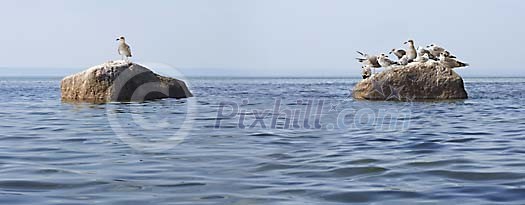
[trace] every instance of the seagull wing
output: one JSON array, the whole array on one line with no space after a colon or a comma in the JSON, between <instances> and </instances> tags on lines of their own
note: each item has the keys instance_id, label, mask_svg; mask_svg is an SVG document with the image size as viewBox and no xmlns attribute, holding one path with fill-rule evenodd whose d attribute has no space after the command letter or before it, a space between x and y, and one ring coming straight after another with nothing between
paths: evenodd
<instances>
[{"instance_id":1,"label":"seagull wing","mask_svg":"<svg viewBox=\"0 0 525 205\"><path fill-rule=\"evenodd\" d=\"M406 51L402 50L403 49L400 49L396 50L392 53L399 59L401 59L405 54L406 56Z\"/></svg>"},{"instance_id":2,"label":"seagull wing","mask_svg":"<svg viewBox=\"0 0 525 205\"><path fill-rule=\"evenodd\" d=\"M366 59L361 58L356 58L356 60L359 60L357 61L361 63L365 61Z\"/></svg>"}]
</instances>

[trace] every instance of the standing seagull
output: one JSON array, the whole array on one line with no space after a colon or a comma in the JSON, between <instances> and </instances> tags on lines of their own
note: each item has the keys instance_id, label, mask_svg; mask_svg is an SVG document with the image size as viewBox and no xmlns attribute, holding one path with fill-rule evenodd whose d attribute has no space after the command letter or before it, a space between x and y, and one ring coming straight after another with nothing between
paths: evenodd
<instances>
[{"instance_id":1,"label":"standing seagull","mask_svg":"<svg viewBox=\"0 0 525 205\"><path fill-rule=\"evenodd\" d=\"M413 40L409 40L406 42L404 42L404 44L408 44L408 48L406 52L407 52L407 56L409 60L409 61L413 61L417 56L417 52L414 45L414 41Z\"/></svg>"},{"instance_id":2,"label":"standing seagull","mask_svg":"<svg viewBox=\"0 0 525 205\"><path fill-rule=\"evenodd\" d=\"M461 62L454 58L450 58L446 52L441 52L439 58L439 62L444 66L451 69L453 68L469 66L469 65L470 64Z\"/></svg>"},{"instance_id":3,"label":"standing seagull","mask_svg":"<svg viewBox=\"0 0 525 205\"><path fill-rule=\"evenodd\" d=\"M401 49L394 49L396 48L392 49L389 53L390 54L394 54L397 58L398 56L398 60L402 58L405 54L406 56L406 51Z\"/></svg>"},{"instance_id":4,"label":"standing seagull","mask_svg":"<svg viewBox=\"0 0 525 205\"><path fill-rule=\"evenodd\" d=\"M127 43L126 45L125 38L122 36L115 40L119 41L118 52L120 56L121 54L122 60L126 59L126 61L128 61L128 57L132 57L130 46Z\"/></svg>"}]
</instances>

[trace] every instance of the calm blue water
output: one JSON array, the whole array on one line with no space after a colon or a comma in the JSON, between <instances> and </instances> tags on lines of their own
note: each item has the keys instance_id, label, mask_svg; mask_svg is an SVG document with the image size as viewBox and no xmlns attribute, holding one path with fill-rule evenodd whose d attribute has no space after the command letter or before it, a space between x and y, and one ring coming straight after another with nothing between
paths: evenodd
<instances>
[{"instance_id":1,"label":"calm blue water","mask_svg":"<svg viewBox=\"0 0 525 205\"><path fill-rule=\"evenodd\" d=\"M352 202L368 204L525 204L525 78L490 78L466 79L466 88L470 96L469 100L440 102L376 102L356 101L347 98L358 79L316 78L193 78L188 81L195 96L192 100L165 100L143 103L97 105L60 103L59 78L0 78L0 204L303 204L344 204ZM285 110L300 113L294 120ZM309 106L311 110L309 115L304 114ZM319 102L324 104L317 113Z\"/></svg>"}]
</instances>

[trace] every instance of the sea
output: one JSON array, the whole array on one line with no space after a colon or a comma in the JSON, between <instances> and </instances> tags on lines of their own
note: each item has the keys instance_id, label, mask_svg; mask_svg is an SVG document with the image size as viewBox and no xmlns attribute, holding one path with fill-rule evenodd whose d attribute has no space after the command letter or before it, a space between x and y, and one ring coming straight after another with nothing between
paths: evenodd
<instances>
[{"instance_id":1,"label":"sea","mask_svg":"<svg viewBox=\"0 0 525 205\"><path fill-rule=\"evenodd\" d=\"M351 98L352 87L361 79L355 78L248 78L194 77L185 80L195 97L184 99L167 99L144 102L94 104L62 102L60 96L60 77L1 77L0 83L0 204L37 204L41 205L76 204L152 204L350 204L525 204L525 78L465 78L465 87L470 97L465 100L439 101L361 101Z\"/></svg>"}]
</instances>

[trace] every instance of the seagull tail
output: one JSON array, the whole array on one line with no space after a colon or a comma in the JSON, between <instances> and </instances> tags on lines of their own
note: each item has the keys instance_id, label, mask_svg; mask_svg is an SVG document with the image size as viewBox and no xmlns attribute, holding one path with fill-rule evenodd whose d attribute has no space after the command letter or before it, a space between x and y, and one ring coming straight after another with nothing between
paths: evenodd
<instances>
[{"instance_id":1,"label":"seagull tail","mask_svg":"<svg viewBox=\"0 0 525 205\"><path fill-rule=\"evenodd\" d=\"M460 66L461 67L466 67L470 65L467 63L459 62Z\"/></svg>"},{"instance_id":2,"label":"seagull tail","mask_svg":"<svg viewBox=\"0 0 525 205\"><path fill-rule=\"evenodd\" d=\"M355 51L362 56L365 56L365 54L359 51Z\"/></svg>"},{"instance_id":3,"label":"seagull tail","mask_svg":"<svg viewBox=\"0 0 525 205\"><path fill-rule=\"evenodd\" d=\"M361 62L361 63L365 61L367 59L357 58L355 59L359 61L357 62Z\"/></svg>"}]
</instances>

